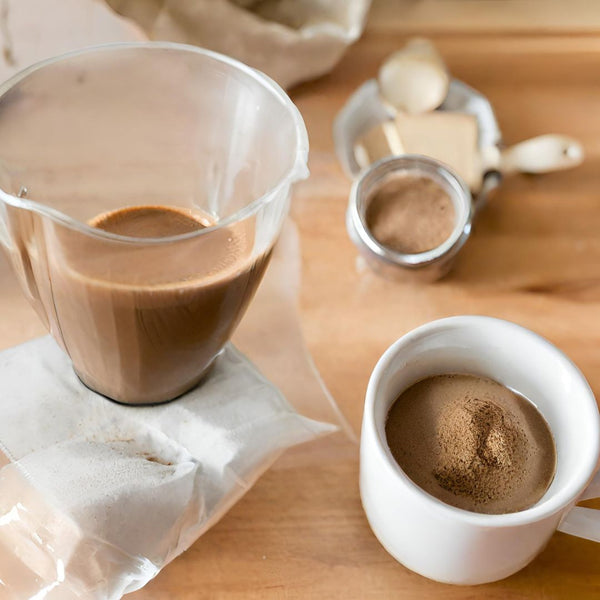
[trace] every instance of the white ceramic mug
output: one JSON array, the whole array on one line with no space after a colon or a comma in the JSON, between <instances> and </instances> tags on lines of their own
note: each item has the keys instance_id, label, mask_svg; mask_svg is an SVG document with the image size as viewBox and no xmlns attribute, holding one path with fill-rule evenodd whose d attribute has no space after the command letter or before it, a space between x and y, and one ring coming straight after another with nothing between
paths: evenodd
<instances>
[{"instance_id":1,"label":"white ceramic mug","mask_svg":"<svg viewBox=\"0 0 600 600\"><path fill-rule=\"evenodd\" d=\"M390 554L407 567L431 579L453 584L479 584L507 577L527 565L544 547L556 529L600 542L600 511L574 506L577 501L600 496L600 475L593 476L597 466L600 447L600 419L594 395L581 372L562 352L537 334L507 321L482 316L461 316L434 321L412 331L393 344L380 359L371 376L366 397L360 451L360 487L363 506L374 533ZM394 460L386 442L385 423L388 410L399 394L412 384L428 376L454 372L470 373L491 378L519 392L533 402L550 425L557 448L557 465L554 480L540 501L526 510L498 515L474 513L447 505L420 488L409 479Z\"/></svg>"}]
</instances>

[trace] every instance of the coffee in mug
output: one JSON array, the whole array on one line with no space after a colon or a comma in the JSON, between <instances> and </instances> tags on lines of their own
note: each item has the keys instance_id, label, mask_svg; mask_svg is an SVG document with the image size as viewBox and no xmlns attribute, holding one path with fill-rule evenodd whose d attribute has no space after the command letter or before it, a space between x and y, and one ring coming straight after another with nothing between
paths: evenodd
<instances>
[{"instance_id":1,"label":"coffee in mug","mask_svg":"<svg viewBox=\"0 0 600 600\"><path fill-rule=\"evenodd\" d=\"M479 513L500 514L523 510L539 501L550 485L555 472L556 452L553 437L547 422L532 403L523 396L488 378L467 374L442 374L428 377L412 385L400 394L389 411L385 428L387 441L393 457L406 474L425 491L452 506Z\"/></svg>"},{"instance_id":2,"label":"coffee in mug","mask_svg":"<svg viewBox=\"0 0 600 600\"><path fill-rule=\"evenodd\" d=\"M600 511L574 505L579 501L600 496L600 474L596 474L600 449L600 417L595 397L580 370L563 354L545 339L515 324L484 316L460 316L430 322L404 335L385 352L373 370L366 394L360 446L360 490L362 503L371 528L384 547L405 566L429 578L448 583L473 585L493 581L509 576L529 563L545 546L556 529L600 542ZM406 410L406 433L415 444L440 443L448 452L424 464L423 473L428 469L439 488L426 491L426 482L415 483L408 461L400 459L390 430L406 407L396 404L405 393L412 394L413 414ZM500 480L488 464L520 458L535 477L507 487L490 485ZM522 451L523 437L509 449L510 434L521 429L529 437L524 447L538 455L531 463ZM479 469L493 497L486 502L474 502L486 495L471 471ZM469 510L458 508L447 500L470 501ZM556 462L554 470L551 443L541 417L552 433ZM429 420L430 441L416 439L427 430ZM463 457L471 468L454 469ZM509 413L510 427L501 428L502 421ZM442 490L451 496L440 500Z\"/></svg>"}]
</instances>

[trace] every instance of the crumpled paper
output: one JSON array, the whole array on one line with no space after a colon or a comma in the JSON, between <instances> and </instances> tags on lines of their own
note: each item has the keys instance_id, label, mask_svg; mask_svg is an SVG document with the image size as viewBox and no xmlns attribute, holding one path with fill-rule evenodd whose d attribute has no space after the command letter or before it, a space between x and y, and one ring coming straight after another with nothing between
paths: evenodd
<instances>
[{"instance_id":1,"label":"crumpled paper","mask_svg":"<svg viewBox=\"0 0 600 600\"><path fill-rule=\"evenodd\" d=\"M264 72L285 88L328 72L339 61L347 46L358 38L362 32L371 0L157 0L150 2L146 0L105 0L117 13L129 18L140 26L150 39L172 41L197 45L232 56Z\"/></svg>"},{"instance_id":2,"label":"crumpled paper","mask_svg":"<svg viewBox=\"0 0 600 600\"><path fill-rule=\"evenodd\" d=\"M167 40L194 44L227 54L267 73L281 85L287 87L326 73L338 62L348 45L357 39L362 32L371 0L20 0L0 0L0 37L2 49L0 56L0 81L37 61L72 50L96 44L121 41Z\"/></svg>"}]
</instances>

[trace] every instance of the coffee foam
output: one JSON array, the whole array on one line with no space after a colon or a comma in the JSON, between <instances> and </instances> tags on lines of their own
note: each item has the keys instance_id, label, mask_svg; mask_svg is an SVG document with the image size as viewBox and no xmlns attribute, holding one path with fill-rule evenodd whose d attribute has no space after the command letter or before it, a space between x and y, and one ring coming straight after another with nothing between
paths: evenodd
<instances>
[{"instance_id":1,"label":"coffee foam","mask_svg":"<svg viewBox=\"0 0 600 600\"><path fill-rule=\"evenodd\" d=\"M201 226L196 233L188 233L167 239L121 236L117 239L89 236L77 230L66 229L59 231L52 253L60 262L60 269L70 276L95 286L114 289L144 292L151 291L168 291L180 288L191 288L210 285L228 280L251 268L260 257L253 256L254 235L249 224L243 222L235 223L223 228L218 228L218 221L212 216L197 209L189 210L171 207L153 206L140 208L166 209L196 220ZM92 227L124 210L118 209L94 217L89 223ZM150 280L162 272L167 281L153 282L138 281L143 278L144 270ZM184 276L177 276L176 269L186 263L192 267ZM126 211L138 207L127 207ZM265 255L270 252L270 248L265 251Z\"/></svg>"},{"instance_id":2,"label":"coffee foam","mask_svg":"<svg viewBox=\"0 0 600 600\"><path fill-rule=\"evenodd\" d=\"M412 480L430 494L451 505L470 511L494 514L520 511L538 502L548 488L553 478L556 462L556 452L550 428L532 403L525 398L493 380L466 374L446 374L427 378L413 385L402 393L389 411L386 427L386 436L392 454L400 466Z\"/></svg>"}]
</instances>

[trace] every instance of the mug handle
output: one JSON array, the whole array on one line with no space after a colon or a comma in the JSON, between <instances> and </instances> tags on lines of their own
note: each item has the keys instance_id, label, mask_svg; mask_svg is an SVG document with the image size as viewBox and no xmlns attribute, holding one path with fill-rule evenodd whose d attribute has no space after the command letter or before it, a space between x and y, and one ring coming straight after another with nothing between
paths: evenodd
<instances>
[{"instance_id":1,"label":"mug handle","mask_svg":"<svg viewBox=\"0 0 600 600\"><path fill-rule=\"evenodd\" d=\"M582 507L574 507L565 516L558 527L559 531L596 542L600 542L600 510ZM580 501L589 499L600 498L600 471L598 471L589 485L578 499Z\"/></svg>"}]
</instances>

